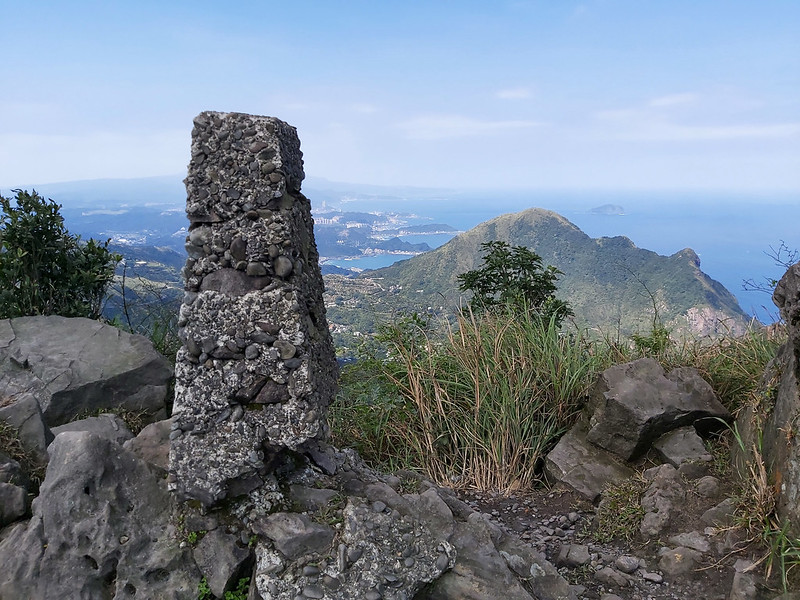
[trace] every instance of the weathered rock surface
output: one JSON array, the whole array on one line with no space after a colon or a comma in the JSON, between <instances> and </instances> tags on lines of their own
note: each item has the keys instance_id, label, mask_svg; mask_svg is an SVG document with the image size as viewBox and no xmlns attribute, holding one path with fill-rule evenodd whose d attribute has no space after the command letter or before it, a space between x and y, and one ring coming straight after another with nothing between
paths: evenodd
<instances>
[{"instance_id":1,"label":"weathered rock surface","mask_svg":"<svg viewBox=\"0 0 800 600\"><path fill-rule=\"evenodd\" d=\"M112 413L105 413L95 417L90 417L74 421L51 429L54 436L67 431L84 431L109 440L121 445L134 437L124 420Z\"/></svg>"},{"instance_id":2,"label":"weathered rock surface","mask_svg":"<svg viewBox=\"0 0 800 600\"><path fill-rule=\"evenodd\" d=\"M747 473L746 463L752 460L751 450L763 435L762 451L763 459L778 490L777 507L779 516L788 522L790 534L796 537L800 536L800 446L797 442L800 434L800 342L800 262L790 267L778 283L773 296L773 301L779 309L787 330L788 340L780 349L776 357L768 367L763 379L759 410L750 409L741 411L737 421L737 427L742 437L747 453L737 457L742 472Z\"/></svg>"},{"instance_id":3,"label":"weathered rock surface","mask_svg":"<svg viewBox=\"0 0 800 600\"><path fill-rule=\"evenodd\" d=\"M713 459L706 449L701 438L693 427L683 427L669 432L659 438L653 443L653 447L665 462L672 464L675 468L679 468L683 463L691 461L709 462Z\"/></svg>"},{"instance_id":4,"label":"weathered rock surface","mask_svg":"<svg viewBox=\"0 0 800 600\"><path fill-rule=\"evenodd\" d=\"M28 493L25 488L10 483L0 482L0 527L4 527L9 524L24 517L28 513L29 504Z\"/></svg>"},{"instance_id":5,"label":"weathered rock surface","mask_svg":"<svg viewBox=\"0 0 800 600\"><path fill-rule=\"evenodd\" d=\"M173 598L177 600L195 596L200 575L189 551L179 549L171 522L170 497L163 480L152 472L147 464L113 442L85 432L66 432L57 437L51 446L51 458L39 497L34 501L32 518L5 531L0 542L0 597L36 599L65 598L87 599L105 598Z\"/></svg>"},{"instance_id":6,"label":"weathered rock surface","mask_svg":"<svg viewBox=\"0 0 800 600\"><path fill-rule=\"evenodd\" d=\"M241 577L249 576L252 563L252 554L247 544L238 537L224 531L218 527L206 533L197 545L193 552L193 556L200 570L204 575L211 591L215 596L222 598L225 592L235 588L238 581Z\"/></svg>"},{"instance_id":7,"label":"weathered rock surface","mask_svg":"<svg viewBox=\"0 0 800 600\"><path fill-rule=\"evenodd\" d=\"M168 419L150 424L143 428L137 436L124 442L123 447L152 465L167 471L169 456L169 436L171 431L172 419Z\"/></svg>"},{"instance_id":8,"label":"weathered rock surface","mask_svg":"<svg viewBox=\"0 0 800 600\"><path fill-rule=\"evenodd\" d=\"M115 327L88 319L45 316L0 320L0 387L3 391L0 406L7 406L31 394L38 400L46 425L53 427L71 421L79 415L115 407L144 414L145 419L155 420L166 416L165 400L168 381L172 374L169 364L145 338L123 332Z\"/></svg>"},{"instance_id":9,"label":"weathered rock surface","mask_svg":"<svg viewBox=\"0 0 800 600\"><path fill-rule=\"evenodd\" d=\"M632 476L634 472L605 450L596 447L587 441L585 429L577 425L561 438L554 449L547 455L545 467L547 475L553 480L561 481L574 489L593 502L599 498L606 486L617 484Z\"/></svg>"},{"instance_id":10,"label":"weathered rock surface","mask_svg":"<svg viewBox=\"0 0 800 600\"><path fill-rule=\"evenodd\" d=\"M711 460L698 433L717 430L730 415L715 397L711 387L694 368L677 368L665 375L663 368L651 358L639 360L611 367L602 373L578 423L562 437L545 459L545 472L549 479L565 483L592 502L597 502L605 487L619 484L633 475L634 462L652 448L664 461L682 469L680 474L690 479L701 478L709 472L703 465Z\"/></svg>"},{"instance_id":11,"label":"weathered rock surface","mask_svg":"<svg viewBox=\"0 0 800 600\"><path fill-rule=\"evenodd\" d=\"M656 537L665 529L674 514L675 505L683 502L686 495L686 487L676 469L670 465L662 465L645 471L645 478L650 482L641 500L641 505L645 512L640 528L641 533L648 537Z\"/></svg>"},{"instance_id":12,"label":"weathered rock surface","mask_svg":"<svg viewBox=\"0 0 800 600\"><path fill-rule=\"evenodd\" d=\"M194 120L191 162L186 180L189 229L186 246L189 257L184 270L186 293L180 312L180 334L184 344L178 354L176 368L176 395L170 465L171 487L182 496L212 505L243 489L257 487L267 468L268 454L284 447L294 450L306 442L327 435L324 413L335 392L336 364L322 298L323 286L313 234L310 203L299 191L304 169L296 129L278 119L234 113L204 112Z\"/></svg>"},{"instance_id":13,"label":"weathered rock surface","mask_svg":"<svg viewBox=\"0 0 800 600\"><path fill-rule=\"evenodd\" d=\"M709 428L719 429L720 425L716 419L730 420L730 414L716 398L712 388L694 368L679 367L666 374L658 362L648 357L628 363L614 366L603 372L592 394L589 406L589 430L587 434L588 441L617 455L625 460L634 459L646 452L655 440L669 431L705 420Z\"/></svg>"},{"instance_id":14,"label":"weathered rock surface","mask_svg":"<svg viewBox=\"0 0 800 600\"><path fill-rule=\"evenodd\" d=\"M34 395L30 393L22 393L12 400L10 404L0 407L0 421L15 430L21 444L32 465L38 466L46 464L48 459L47 447L54 437L51 431L44 422L39 403Z\"/></svg>"}]
</instances>

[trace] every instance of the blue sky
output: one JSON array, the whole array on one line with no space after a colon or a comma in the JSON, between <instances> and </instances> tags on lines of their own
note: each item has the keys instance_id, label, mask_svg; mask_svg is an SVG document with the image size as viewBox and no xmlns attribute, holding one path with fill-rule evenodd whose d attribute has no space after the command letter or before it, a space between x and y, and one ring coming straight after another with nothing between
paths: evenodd
<instances>
[{"instance_id":1,"label":"blue sky","mask_svg":"<svg viewBox=\"0 0 800 600\"><path fill-rule=\"evenodd\" d=\"M305 0L216 2L171 0L115 2L0 0L3 47L0 69L0 187L83 179L151 176L184 172L188 159L192 117L204 110L240 111L281 117L299 129L308 176L360 183L469 188L673 189L800 192L800 1L615 0L469 1L430 0L310 1Z\"/></svg>"}]
</instances>

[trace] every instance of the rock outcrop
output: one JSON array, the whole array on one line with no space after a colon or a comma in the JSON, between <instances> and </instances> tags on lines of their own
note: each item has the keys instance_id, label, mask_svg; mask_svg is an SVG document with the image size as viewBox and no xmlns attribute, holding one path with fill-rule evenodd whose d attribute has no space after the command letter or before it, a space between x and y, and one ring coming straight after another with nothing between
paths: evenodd
<instances>
[{"instance_id":1,"label":"rock outcrop","mask_svg":"<svg viewBox=\"0 0 800 600\"><path fill-rule=\"evenodd\" d=\"M719 419L730 419L730 414L717 399L712 388L694 368L679 367L666 374L658 362L650 358L644 358L632 362L611 367L603 372L593 392L588 406L589 420L588 441L626 460L633 460L644 454L659 437L677 428L689 425L703 429L719 429Z\"/></svg>"},{"instance_id":2,"label":"rock outcrop","mask_svg":"<svg viewBox=\"0 0 800 600\"><path fill-rule=\"evenodd\" d=\"M160 598L180 600L191 597L196 591L200 575L188 549L180 549L171 519L171 499L163 478L156 477L146 463L114 442L86 432L66 432L56 437L51 447L51 456L46 476L34 505L32 518L13 527L0 542L0 597L37 599L64 598Z\"/></svg>"},{"instance_id":3,"label":"rock outcrop","mask_svg":"<svg viewBox=\"0 0 800 600\"><path fill-rule=\"evenodd\" d=\"M619 483L633 475L631 464L650 451L676 469L685 463L688 470L697 462L707 462L711 460L703 445L700 435L721 429L732 417L716 398L712 388L694 368L676 368L668 373L653 359L646 358L608 368L599 377L580 420L558 443L546 458L545 470L551 479L565 483L594 503L599 499L605 487Z\"/></svg>"},{"instance_id":4,"label":"rock outcrop","mask_svg":"<svg viewBox=\"0 0 800 600\"><path fill-rule=\"evenodd\" d=\"M748 472L747 463L755 464L762 459L777 495L777 510L780 518L788 523L790 536L800 537L800 383L800 275L800 262L791 266L778 283L773 295L773 301L778 308L787 330L788 338L764 374L758 406L744 407L737 420L737 429L740 433L744 450L737 458L738 466L744 473Z\"/></svg>"},{"instance_id":5,"label":"rock outcrop","mask_svg":"<svg viewBox=\"0 0 800 600\"><path fill-rule=\"evenodd\" d=\"M128 334L113 326L88 319L45 316L0 320L0 407L4 407L30 395L36 399L46 424L51 427L61 425L78 417L113 407L141 414L146 423L165 418L167 386L173 372L167 360L152 348L152 344L142 336Z\"/></svg>"}]
</instances>

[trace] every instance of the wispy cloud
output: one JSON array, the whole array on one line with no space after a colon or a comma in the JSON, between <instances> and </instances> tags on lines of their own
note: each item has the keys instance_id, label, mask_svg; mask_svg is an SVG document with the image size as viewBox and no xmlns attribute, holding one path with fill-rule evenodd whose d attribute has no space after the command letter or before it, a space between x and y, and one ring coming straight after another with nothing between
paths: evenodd
<instances>
[{"instance_id":1,"label":"wispy cloud","mask_svg":"<svg viewBox=\"0 0 800 600\"><path fill-rule=\"evenodd\" d=\"M676 93L655 98L649 101L648 106L656 108L671 107L673 106L691 104L697 101L699 98L698 94L692 93Z\"/></svg>"},{"instance_id":2,"label":"wispy cloud","mask_svg":"<svg viewBox=\"0 0 800 600\"><path fill-rule=\"evenodd\" d=\"M634 130L620 135L621 139L648 141L713 141L751 139L774 139L800 136L800 122L787 122L789 123L701 126L691 126L668 123L643 123Z\"/></svg>"},{"instance_id":3,"label":"wispy cloud","mask_svg":"<svg viewBox=\"0 0 800 600\"><path fill-rule=\"evenodd\" d=\"M422 140L436 140L487 135L495 135L506 132L529 129L539 127L542 123L524 120L487 121L456 115L435 115L419 117L402 122L398 126L408 138Z\"/></svg>"},{"instance_id":4,"label":"wispy cloud","mask_svg":"<svg viewBox=\"0 0 800 600\"><path fill-rule=\"evenodd\" d=\"M532 97L532 93L530 89L521 87L517 88L511 88L499 90L495 93L495 97L499 99L510 100L528 99Z\"/></svg>"},{"instance_id":5,"label":"wispy cloud","mask_svg":"<svg viewBox=\"0 0 800 600\"><path fill-rule=\"evenodd\" d=\"M613 139L639 141L692 142L757 139L771 139L790 138L800 135L800 121L762 123L742 122L740 114L720 110L721 106L698 94L689 92L661 96L650 100L636 107L599 111L594 115L604 128L611 127L605 134ZM668 109L692 106L691 115L682 110L678 113Z\"/></svg>"}]
</instances>

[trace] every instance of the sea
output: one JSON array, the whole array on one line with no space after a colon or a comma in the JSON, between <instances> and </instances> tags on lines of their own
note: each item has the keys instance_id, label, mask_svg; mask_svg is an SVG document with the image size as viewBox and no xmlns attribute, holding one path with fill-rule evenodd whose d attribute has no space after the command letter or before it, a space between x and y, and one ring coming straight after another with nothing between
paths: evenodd
<instances>
[{"instance_id":1,"label":"sea","mask_svg":"<svg viewBox=\"0 0 800 600\"><path fill-rule=\"evenodd\" d=\"M771 256L782 246L791 250L800 250L800 194L752 194L680 192L519 192L446 192L437 197L411 198L350 197L341 203L341 210L372 212L399 212L410 214L409 223L444 223L462 232L496 216L536 207L552 210L562 215L592 237L626 236L638 247L669 255L688 247L700 256L702 270L734 294L745 311L766 324L777 320L778 315L769 292L745 290L744 282L750 280L769 288L769 280L779 279L786 269ZM346 268L367 269L382 268L408 256L386 254L349 260L331 260L331 264ZM415 243L425 242L434 249L450 240L454 234L403 236L404 240ZM621 207L620 214L607 214L593 210L608 204ZM779 258L785 260L789 257L784 253Z\"/></svg>"}]
</instances>

